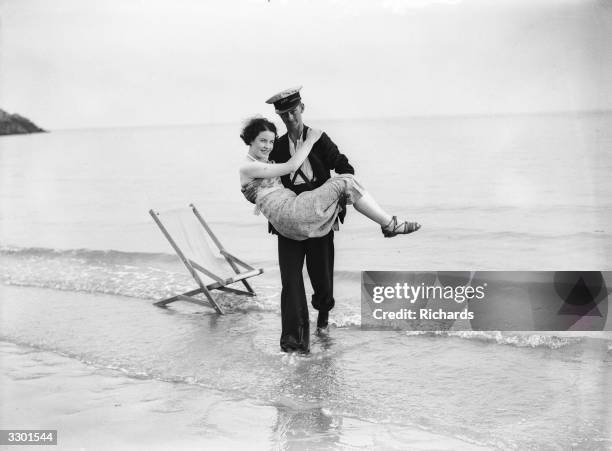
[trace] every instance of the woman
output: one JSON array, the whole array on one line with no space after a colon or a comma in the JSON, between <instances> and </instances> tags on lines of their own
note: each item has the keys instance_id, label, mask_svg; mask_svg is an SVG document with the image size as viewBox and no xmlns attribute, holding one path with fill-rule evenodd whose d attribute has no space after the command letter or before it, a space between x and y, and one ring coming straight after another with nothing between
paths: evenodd
<instances>
[{"instance_id":1,"label":"woman","mask_svg":"<svg viewBox=\"0 0 612 451\"><path fill-rule=\"evenodd\" d=\"M258 209L270 222L279 233L288 238L298 241L323 236L329 233L340 210L340 201L344 199L358 211L381 226L384 237L393 237L399 234L409 234L422 227L416 222L406 222L398 223L396 216L392 216L383 210L374 199L351 174L338 175L331 178L318 188L297 195L292 191L283 187L279 177L295 171L299 168L307 157L313 145L321 136L321 131L308 129L307 138L287 163L273 164L268 163L268 155L272 151L276 135L276 126L265 118L253 118L247 122L240 136L249 147L244 164L240 168L240 180L244 196L252 203L256 204Z\"/></svg>"}]
</instances>

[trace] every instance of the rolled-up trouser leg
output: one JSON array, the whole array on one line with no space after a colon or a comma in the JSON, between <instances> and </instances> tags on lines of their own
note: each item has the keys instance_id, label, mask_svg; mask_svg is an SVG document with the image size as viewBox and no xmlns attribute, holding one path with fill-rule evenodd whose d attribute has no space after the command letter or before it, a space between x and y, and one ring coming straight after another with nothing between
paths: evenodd
<instances>
[{"instance_id":1,"label":"rolled-up trouser leg","mask_svg":"<svg viewBox=\"0 0 612 451\"><path fill-rule=\"evenodd\" d=\"M335 302L333 295L334 250L334 232L330 231L327 235L319 238L312 238L305 240L306 254L306 263L308 272L313 288L314 292L311 303L315 309L319 310L319 317L317 323L317 327L323 327L327 325L327 312L334 308Z\"/></svg>"},{"instance_id":2,"label":"rolled-up trouser leg","mask_svg":"<svg viewBox=\"0 0 612 451\"><path fill-rule=\"evenodd\" d=\"M281 297L281 310L282 328L280 344L282 350L288 352L294 351L309 352L309 317L302 272L306 253L305 242L292 240L278 235L278 252L282 286Z\"/></svg>"}]
</instances>

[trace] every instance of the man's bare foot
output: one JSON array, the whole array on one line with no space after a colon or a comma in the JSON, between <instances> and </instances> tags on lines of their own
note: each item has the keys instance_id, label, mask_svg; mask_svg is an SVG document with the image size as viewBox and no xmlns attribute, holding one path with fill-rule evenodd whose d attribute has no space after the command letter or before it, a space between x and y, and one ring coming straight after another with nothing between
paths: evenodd
<instances>
[{"instance_id":1,"label":"man's bare foot","mask_svg":"<svg viewBox=\"0 0 612 451\"><path fill-rule=\"evenodd\" d=\"M324 327L317 327L315 333L316 336L321 337L328 337L329 335L329 327L328 325Z\"/></svg>"}]
</instances>

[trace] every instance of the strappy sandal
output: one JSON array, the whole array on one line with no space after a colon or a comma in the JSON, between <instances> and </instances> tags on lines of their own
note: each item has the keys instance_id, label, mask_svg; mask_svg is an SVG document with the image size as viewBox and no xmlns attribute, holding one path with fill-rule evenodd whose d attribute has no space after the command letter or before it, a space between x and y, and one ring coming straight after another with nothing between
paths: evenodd
<instances>
[{"instance_id":1,"label":"strappy sandal","mask_svg":"<svg viewBox=\"0 0 612 451\"><path fill-rule=\"evenodd\" d=\"M393 216L391 221L385 226L381 226L382 234L383 232L384 237L393 237L399 234L407 234L412 233L420 229L421 225L416 222L409 222L405 221L399 224L398 225L397 217Z\"/></svg>"}]
</instances>

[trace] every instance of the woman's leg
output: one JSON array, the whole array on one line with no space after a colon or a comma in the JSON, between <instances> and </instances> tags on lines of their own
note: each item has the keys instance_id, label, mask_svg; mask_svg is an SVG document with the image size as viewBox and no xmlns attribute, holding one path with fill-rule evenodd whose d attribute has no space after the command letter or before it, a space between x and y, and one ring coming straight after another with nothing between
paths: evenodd
<instances>
[{"instance_id":1,"label":"woman's leg","mask_svg":"<svg viewBox=\"0 0 612 451\"><path fill-rule=\"evenodd\" d=\"M383 226L389 224L393 217L385 211L381 207L369 192L366 191L353 205L356 210L375 222Z\"/></svg>"},{"instance_id":2,"label":"woman's leg","mask_svg":"<svg viewBox=\"0 0 612 451\"><path fill-rule=\"evenodd\" d=\"M369 192L365 191L359 199L352 204L356 210L375 222L381 225L383 233L386 237L392 237L398 234L404 234L411 233L421 228L420 224L413 222L409 222L405 221L398 224L396 217L389 214L381 207Z\"/></svg>"},{"instance_id":3,"label":"woman's leg","mask_svg":"<svg viewBox=\"0 0 612 451\"><path fill-rule=\"evenodd\" d=\"M324 205L331 205L339 201L342 196L346 196L346 200L355 207L356 210L381 226L383 234L387 237L414 232L421 227L418 223L405 221L398 223L397 218L386 212L358 181L352 174L343 174L332 177L321 186L314 190L302 193L297 197L307 204L310 202L316 204L323 202Z\"/></svg>"}]
</instances>

